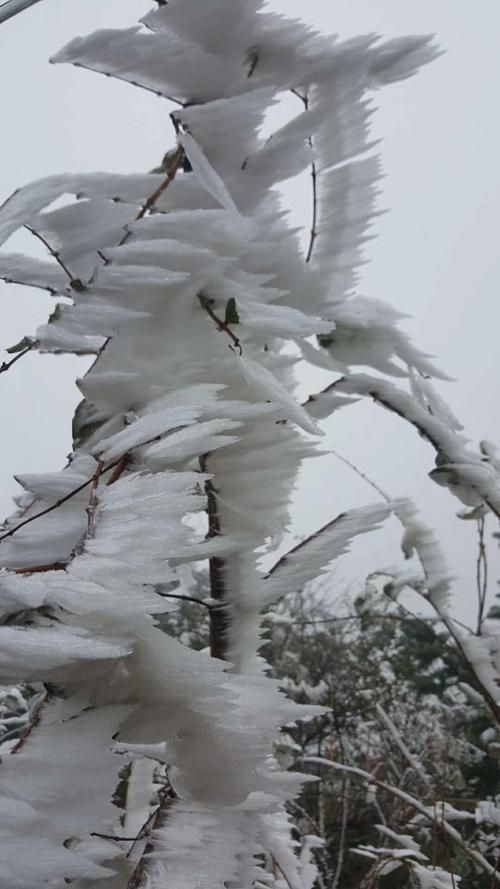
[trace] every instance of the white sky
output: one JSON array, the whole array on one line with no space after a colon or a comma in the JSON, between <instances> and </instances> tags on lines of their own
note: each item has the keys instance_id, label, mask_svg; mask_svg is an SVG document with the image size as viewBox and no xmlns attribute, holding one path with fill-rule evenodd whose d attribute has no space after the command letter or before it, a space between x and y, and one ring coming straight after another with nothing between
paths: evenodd
<instances>
[{"instance_id":1,"label":"white sky","mask_svg":"<svg viewBox=\"0 0 500 889\"><path fill-rule=\"evenodd\" d=\"M367 249L372 262L365 268L359 292L386 300L413 317L405 325L421 348L437 356L437 363L459 382L439 387L475 441L484 437L500 443L496 363L500 314L496 292L500 263L496 244L500 203L500 130L494 113L500 72L498 0L410 0L273 0L272 7L342 36L374 30L388 36L409 33L435 33L446 54L413 79L376 93L375 135L384 139L381 149L385 174L381 206L391 211L377 222L378 237ZM102 170L124 172L148 170L159 162L171 137L166 103L145 92L82 70L47 64L48 57L72 37L100 27L131 26L151 5L141 0L46 0L0 26L0 108L3 127L0 202L18 186L50 173ZM413 495L428 522L438 529L456 582L456 608L461 617L473 611L475 559L474 526L454 518L459 504L426 478L434 463L431 449L397 419L370 405L355 405L326 423L327 442L355 462L393 495ZM70 447L70 420L79 396L73 379L85 369L85 360L30 355L0 379L2 430L0 442L0 514L8 513L16 486L12 473L60 468ZM330 455L312 461L305 471L297 497L294 532L307 533L347 507L373 500L373 492ZM42 292L0 284L0 347L11 345L44 321L53 304ZM346 582L398 559L398 536L394 529L365 537L352 558L341 563L336 583ZM308 224L310 201L306 176L284 190L295 223ZM492 593L500 576L499 552L494 541L490 548ZM24 235L12 239L11 249L32 249ZM306 392L317 382L312 373L302 383Z\"/></svg>"}]
</instances>

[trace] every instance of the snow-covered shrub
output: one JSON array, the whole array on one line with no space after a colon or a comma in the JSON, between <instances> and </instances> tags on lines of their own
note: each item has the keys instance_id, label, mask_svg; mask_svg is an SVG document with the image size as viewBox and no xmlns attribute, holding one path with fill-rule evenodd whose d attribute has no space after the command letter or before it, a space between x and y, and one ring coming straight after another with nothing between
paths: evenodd
<instances>
[{"instance_id":1,"label":"snow-covered shrub","mask_svg":"<svg viewBox=\"0 0 500 889\"><path fill-rule=\"evenodd\" d=\"M480 801L492 797L500 788L500 769L490 742L496 735L488 708L479 696L470 697L469 676L445 628L438 620L413 616L369 580L362 595L341 602L333 596L334 580L323 582L323 595L307 590L283 600L267 618L269 640L263 651L281 685L296 702L319 704L329 708L323 716L289 727L277 747L281 764L292 766L309 756L325 758L340 766L337 772L314 762L307 767L323 778L321 785L306 785L297 801L289 807L299 833L315 831L324 842L319 862L325 886L333 883L336 873L341 889L357 889L370 874L370 858L382 861L372 850L388 846L378 830L381 823L398 835L408 833L422 852L442 867L449 867L450 849L431 820L416 815L410 800L394 797L394 789L408 793L425 806L449 818L464 840L495 864L498 840L495 830L474 814L485 811L491 825L491 805ZM480 889L485 876L463 855L456 861L458 849L451 848L457 874L467 875L470 887ZM408 863L399 855L390 867L405 888L404 874L408 872ZM366 772L391 786L387 790L369 782ZM342 765L364 770L364 777L343 772ZM379 874L388 872L388 862Z\"/></svg>"}]
</instances>

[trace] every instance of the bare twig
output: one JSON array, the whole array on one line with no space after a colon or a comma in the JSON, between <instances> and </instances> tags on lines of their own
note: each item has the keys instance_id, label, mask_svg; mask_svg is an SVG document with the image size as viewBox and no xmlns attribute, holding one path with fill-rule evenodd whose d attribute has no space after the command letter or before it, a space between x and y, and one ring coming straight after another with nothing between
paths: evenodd
<instances>
[{"instance_id":1,"label":"bare twig","mask_svg":"<svg viewBox=\"0 0 500 889\"><path fill-rule=\"evenodd\" d=\"M35 229L27 224L25 224L25 228L44 245L50 254L56 261L68 278L70 285L73 287L78 280L78 283L74 289L82 288L84 286L71 272L68 267L62 259L58 251L54 250L44 236Z\"/></svg>"},{"instance_id":2,"label":"bare twig","mask_svg":"<svg viewBox=\"0 0 500 889\"><path fill-rule=\"evenodd\" d=\"M487 553L485 539L485 516L481 516L477 521L478 541L478 553L476 565L476 579L478 602L478 606L477 635L481 635L483 621L486 602L488 583L488 570Z\"/></svg>"},{"instance_id":3,"label":"bare twig","mask_svg":"<svg viewBox=\"0 0 500 889\"><path fill-rule=\"evenodd\" d=\"M307 620L303 620L293 621L292 624L300 626L329 623L346 622L353 620L393 620L401 622L413 623L423 621L427 623L435 622L435 618L421 618L417 616L406 616L392 613L382 614L375 614L367 611L367 613L325 618L318 618Z\"/></svg>"},{"instance_id":4,"label":"bare twig","mask_svg":"<svg viewBox=\"0 0 500 889\"><path fill-rule=\"evenodd\" d=\"M119 459L110 477L106 483L106 486L110 486L114 484L121 476L128 466L132 457L128 451Z\"/></svg>"},{"instance_id":5,"label":"bare twig","mask_svg":"<svg viewBox=\"0 0 500 889\"><path fill-rule=\"evenodd\" d=\"M376 702L375 707L378 716L412 769L419 775L427 786L431 786L430 780L422 764L416 759L408 748L395 725L383 708L379 702Z\"/></svg>"},{"instance_id":6,"label":"bare twig","mask_svg":"<svg viewBox=\"0 0 500 889\"><path fill-rule=\"evenodd\" d=\"M135 839L135 837L127 837L119 836L111 834L107 834L96 832L91 832L90 835L91 836L114 841L121 842L133 842Z\"/></svg>"},{"instance_id":7,"label":"bare twig","mask_svg":"<svg viewBox=\"0 0 500 889\"><path fill-rule=\"evenodd\" d=\"M174 797L169 790L163 797L155 812L152 814L141 828L131 848L127 854L127 858L137 842L146 835L149 831L153 832L162 826L166 818L166 811L168 807L172 802ZM127 889L139 889L146 877L146 873L148 862L148 856L153 850L153 844L147 843L143 853L127 884ZM151 828L148 827L151 823Z\"/></svg>"},{"instance_id":8,"label":"bare twig","mask_svg":"<svg viewBox=\"0 0 500 889\"><path fill-rule=\"evenodd\" d=\"M27 567L28 568L13 568L9 569L12 573L21 574L28 574L43 573L53 571L65 570L67 566L67 563L59 562L55 562L50 564Z\"/></svg>"},{"instance_id":9,"label":"bare twig","mask_svg":"<svg viewBox=\"0 0 500 889\"><path fill-rule=\"evenodd\" d=\"M88 479L51 505L38 513L22 521L2 535L0 535L0 542L12 536L23 527L40 518L48 514L58 508L78 494L94 482L94 475ZM101 475L116 467L123 458L119 458L101 470Z\"/></svg>"},{"instance_id":10,"label":"bare twig","mask_svg":"<svg viewBox=\"0 0 500 889\"><path fill-rule=\"evenodd\" d=\"M226 601L225 560L217 556L209 558L209 577L211 598L216 601L218 606L210 608L210 626L209 630L210 650L211 656L225 660L227 653L227 634L229 623L228 613L225 607ZM217 538L221 533L221 528L215 488L212 479L206 479L205 484L205 491L207 500L208 531L205 539ZM209 454L204 454L199 460L201 472L206 472Z\"/></svg>"},{"instance_id":11,"label":"bare twig","mask_svg":"<svg viewBox=\"0 0 500 889\"><path fill-rule=\"evenodd\" d=\"M335 450L330 448L329 451L363 480L384 499L385 502L390 503L391 499L387 493L374 481L368 476L357 466ZM314 399L314 396L310 397Z\"/></svg>"},{"instance_id":12,"label":"bare twig","mask_svg":"<svg viewBox=\"0 0 500 889\"><path fill-rule=\"evenodd\" d=\"M316 164L313 160L311 167L312 191L312 199L313 205L312 216L312 220L308 250L306 256L306 263L309 263L312 257L315 241L317 237L317 226L318 204L318 177ZM312 146L312 140L310 140L311 144Z\"/></svg>"},{"instance_id":13,"label":"bare twig","mask_svg":"<svg viewBox=\"0 0 500 889\"><path fill-rule=\"evenodd\" d=\"M345 391L349 393L353 392L370 397L375 402L411 424L428 443L432 445L438 455L443 455L446 451L446 445L441 441L435 424L436 418L414 403L409 395L391 384L384 383L384 391L380 392L377 388L377 379L363 378L361 374L361 385L357 377L342 377L323 389L321 395L336 390ZM500 520L500 499L492 492L485 495L483 486L477 486L474 482L468 481L469 486L475 491L494 514ZM449 441L454 445L452 433L448 433ZM402 403L408 407L407 411L402 407ZM366 385L365 380L370 381Z\"/></svg>"},{"instance_id":14,"label":"bare twig","mask_svg":"<svg viewBox=\"0 0 500 889\"><path fill-rule=\"evenodd\" d=\"M5 539L12 536L19 530L26 525L46 515L59 507L78 494L88 486L92 484L94 480L94 475L76 488L50 506L21 522L2 535L0 535L0 542ZM129 464L131 459L132 449L130 451L115 460L108 465L103 467L101 471L101 475L115 468L115 471L107 483L109 485L117 481ZM159 440L162 436L155 436L140 444L135 447L142 447L148 444Z\"/></svg>"},{"instance_id":15,"label":"bare twig","mask_svg":"<svg viewBox=\"0 0 500 889\"><path fill-rule=\"evenodd\" d=\"M8 0L0 5L0 23L2 23L35 4L38 0Z\"/></svg>"},{"instance_id":16,"label":"bare twig","mask_svg":"<svg viewBox=\"0 0 500 889\"><path fill-rule=\"evenodd\" d=\"M210 610L215 607L209 603L199 598L180 594L158 592L158 596L159 595L164 598L170 598L178 600L185 601L198 604L203 606Z\"/></svg>"},{"instance_id":17,"label":"bare twig","mask_svg":"<svg viewBox=\"0 0 500 889\"><path fill-rule=\"evenodd\" d=\"M38 725L40 721L42 709L49 697L47 693L42 697L35 712L32 717L30 723L20 736L17 742L10 752L10 755L17 754L24 745L32 732Z\"/></svg>"},{"instance_id":18,"label":"bare twig","mask_svg":"<svg viewBox=\"0 0 500 889\"><path fill-rule=\"evenodd\" d=\"M311 259L317 234L318 206L318 178L317 165L313 159L311 166L312 194L312 217L309 243L306 255L306 263L309 263ZM309 111L309 99L307 95L303 95L296 89L290 90L303 104L306 111ZM311 137L308 137L308 144L313 150L313 141Z\"/></svg>"},{"instance_id":19,"label":"bare twig","mask_svg":"<svg viewBox=\"0 0 500 889\"><path fill-rule=\"evenodd\" d=\"M324 533L328 531L345 518L346 513L340 513L337 517L317 530L301 541L288 551L287 553L280 557L263 578L265 580L269 579L272 575L286 564L290 556L296 553L320 536Z\"/></svg>"},{"instance_id":20,"label":"bare twig","mask_svg":"<svg viewBox=\"0 0 500 889\"><path fill-rule=\"evenodd\" d=\"M234 333L225 321L224 321L216 314L206 298L205 299L201 293L198 297L200 304L214 322L218 328L218 329L227 334L240 354L242 354L242 347L239 338Z\"/></svg>"},{"instance_id":21,"label":"bare twig","mask_svg":"<svg viewBox=\"0 0 500 889\"><path fill-rule=\"evenodd\" d=\"M292 885L289 879L277 860L274 855L270 855L274 866L281 874L285 882L289 889L293 889Z\"/></svg>"},{"instance_id":22,"label":"bare twig","mask_svg":"<svg viewBox=\"0 0 500 889\"><path fill-rule=\"evenodd\" d=\"M103 465L102 461L98 461L96 469L92 481L91 490L88 504L86 508L87 518L88 516L87 527L85 537L88 538L93 538L95 535L95 512L97 504L97 491L100 479L103 469Z\"/></svg>"},{"instance_id":23,"label":"bare twig","mask_svg":"<svg viewBox=\"0 0 500 889\"><path fill-rule=\"evenodd\" d=\"M170 168L164 180L152 194L147 199L135 218L135 221L138 221L144 217L146 213L153 209L160 197L173 181L184 160L184 149L180 144L177 149Z\"/></svg>"},{"instance_id":24,"label":"bare twig","mask_svg":"<svg viewBox=\"0 0 500 889\"><path fill-rule=\"evenodd\" d=\"M399 788L376 777L371 773L359 768L345 765L325 758L310 756L304 756L301 762L324 765L337 771L346 773L367 783L376 786L402 801L423 816L432 823L436 823L437 819L419 800ZM438 823L444 834L460 847L464 853L474 860L479 867L495 877L496 882L500 884L500 876L493 867L481 853L474 849L462 838L461 834L446 821L442 819Z\"/></svg>"},{"instance_id":25,"label":"bare twig","mask_svg":"<svg viewBox=\"0 0 500 889\"><path fill-rule=\"evenodd\" d=\"M349 801L347 795L350 785L350 778L346 777L343 783L342 792L342 811L338 851L335 871L331 885L331 889L337 889L340 879L344 862L345 854L345 842L347 826L349 806Z\"/></svg>"},{"instance_id":26,"label":"bare twig","mask_svg":"<svg viewBox=\"0 0 500 889\"><path fill-rule=\"evenodd\" d=\"M27 354L38 344L34 341L22 351L16 354L14 358L7 362L3 362L0 368L0 374L5 372L9 370L13 365Z\"/></svg>"},{"instance_id":27,"label":"bare twig","mask_svg":"<svg viewBox=\"0 0 500 889\"><path fill-rule=\"evenodd\" d=\"M150 825L154 820L158 813L161 803L148 815L148 817L141 826L136 836L132 838L132 844L127 852L126 857L130 858L133 851L137 843L147 835Z\"/></svg>"},{"instance_id":28,"label":"bare twig","mask_svg":"<svg viewBox=\"0 0 500 889\"><path fill-rule=\"evenodd\" d=\"M185 153L183 148L180 144L177 149L173 162L164 180L152 194L147 199L137 214L134 221L136 222L142 219L148 212L152 210L161 196L164 192L174 180L178 171L181 167L185 158ZM108 346L112 338L108 336L99 350L95 360L87 372L87 375L94 368L97 362ZM124 233L117 246L122 246L128 241L132 234L132 230L127 224ZM87 283L87 287L91 286L94 282L100 267L96 265ZM98 255L102 259L105 266L110 265L110 260L105 255L102 250L97 250ZM176 133L179 133L179 124L172 113L171 117Z\"/></svg>"},{"instance_id":29,"label":"bare twig","mask_svg":"<svg viewBox=\"0 0 500 889\"><path fill-rule=\"evenodd\" d=\"M249 69L247 74L247 78L250 79L253 75L257 67L259 60L259 54L256 50L252 50L249 54L249 60L250 64Z\"/></svg>"}]
</instances>

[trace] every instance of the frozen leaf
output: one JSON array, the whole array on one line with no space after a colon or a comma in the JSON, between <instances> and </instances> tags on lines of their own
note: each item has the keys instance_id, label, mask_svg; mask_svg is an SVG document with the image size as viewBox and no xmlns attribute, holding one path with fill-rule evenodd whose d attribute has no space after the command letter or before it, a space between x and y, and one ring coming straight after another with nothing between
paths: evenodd
<instances>
[{"instance_id":1,"label":"frozen leaf","mask_svg":"<svg viewBox=\"0 0 500 889\"><path fill-rule=\"evenodd\" d=\"M30 348L34 345L36 341L31 337L25 335L19 342L12 346L6 349L7 353L11 354L15 354L20 352L28 348Z\"/></svg>"},{"instance_id":2,"label":"frozen leaf","mask_svg":"<svg viewBox=\"0 0 500 889\"><path fill-rule=\"evenodd\" d=\"M179 141L183 148L196 176L200 183L211 196L223 207L239 215L238 210L226 186L219 175L214 169L205 156L202 150L195 140L187 133L179 133L178 137Z\"/></svg>"},{"instance_id":3,"label":"frozen leaf","mask_svg":"<svg viewBox=\"0 0 500 889\"><path fill-rule=\"evenodd\" d=\"M285 416L307 432L314 435L323 435L321 429L310 416L293 398L269 370L246 355L237 356L238 365L244 378L250 387L257 393L282 408Z\"/></svg>"}]
</instances>

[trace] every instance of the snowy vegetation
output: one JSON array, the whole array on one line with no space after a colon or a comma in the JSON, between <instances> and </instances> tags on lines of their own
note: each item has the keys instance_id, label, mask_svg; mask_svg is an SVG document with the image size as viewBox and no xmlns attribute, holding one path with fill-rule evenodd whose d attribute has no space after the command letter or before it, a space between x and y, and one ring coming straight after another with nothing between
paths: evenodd
<instances>
[{"instance_id":1,"label":"snowy vegetation","mask_svg":"<svg viewBox=\"0 0 500 889\"><path fill-rule=\"evenodd\" d=\"M316 882L334 889L396 877L422 889L453 889L464 874L500 884L490 826L498 824L499 810L477 785L477 804L458 815L450 789L459 797L471 784L461 771L478 747L478 738L463 741L465 756L431 752L431 737L451 737L465 700L472 701L492 743L500 715L497 636L481 605L476 634L469 634L454 621L449 609L451 582L437 543L407 500L391 501L378 491L375 503L343 513L281 556L293 489L302 461L325 447L320 420L365 396L409 421L435 450L433 478L457 496L475 522L500 513L500 465L490 444L475 452L430 381L442 375L398 327L399 313L383 303L353 294L364 243L375 215L379 165L369 133L371 91L411 75L438 52L427 36L385 41L371 35L341 43L264 10L261 0L170 0L149 13L138 27L76 38L53 58L116 77L162 96L172 124L172 146L154 173L57 175L19 189L0 209L0 244L23 226L46 247L47 259L0 252L1 278L45 289L59 299L46 325L16 344L0 370L14 372L17 361L32 350L95 356L88 372L77 383L83 398L73 420L73 452L61 472L18 476L23 493L0 535L0 681L6 690L0 706L4 737L1 781L0 885L13 889L140 889L204 889L256 887L308 889ZM359 537L393 516L400 523L407 565L386 579L396 616L400 592L412 588L434 612L432 641L442 652L411 677L401 677L377 651L398 652L401 630L376 640L378 621L359 631L285 631L311 614L305 590ZM279 183L310 170L313 220L305 254L280 205ZM332 383L300 404L294 393L301 360L331 371ZM270 108L290 91L297 99L295 116L267 139L260 134ZM346 838L351 792L355 811L377 810L367 837ZM450 660L454 672L447 698L419 687ZM196 642L179 621L179 599L206 614ZM207 590L193 595L191 566L208 563ZM354 844L365 865L345 867L346 849ZM487 825L472 836L461 822ZM341 677L358 671L351 692ZM439 763L447 761L451 776L445 784ZM334 699L349 694L353 712Z\"/></svg>"}]
</instances>

